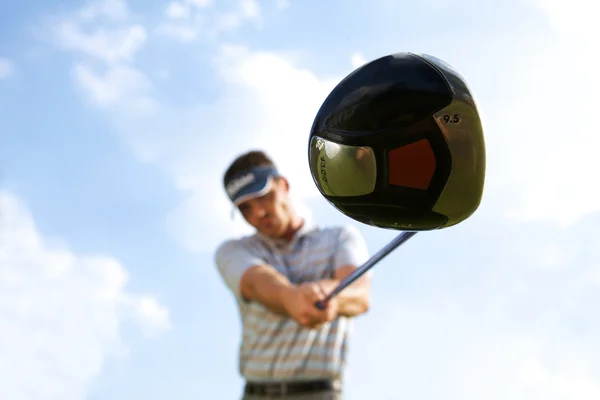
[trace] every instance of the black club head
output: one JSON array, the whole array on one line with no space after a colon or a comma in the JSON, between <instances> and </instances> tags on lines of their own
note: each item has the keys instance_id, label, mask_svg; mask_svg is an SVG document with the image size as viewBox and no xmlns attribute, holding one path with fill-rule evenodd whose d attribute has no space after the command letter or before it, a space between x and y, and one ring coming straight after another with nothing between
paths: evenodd
<instances>
[{"instance_id":1,"label":"black club head","mask_svg":"<svg viewBox=\"0 0 600 400\"><path fill-rule=\"evenodd\" d=\"M470 217L480 205L485 181L486 155L484 135L478 108L464 79L449 65L433 56L410 53L398 53L376 59L358 68L342 80L330 93L317 113L310 133L308 149L309 166L314 182L322 195L337 209L352 219L374 226L391 229L420 231L445 228L459 223Z\"/></svg>"}]
</instances>

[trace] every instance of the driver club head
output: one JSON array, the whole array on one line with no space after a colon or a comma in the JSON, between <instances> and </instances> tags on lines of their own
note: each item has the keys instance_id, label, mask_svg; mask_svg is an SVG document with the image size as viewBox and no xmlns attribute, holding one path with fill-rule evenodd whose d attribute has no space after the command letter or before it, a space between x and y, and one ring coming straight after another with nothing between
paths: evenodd
<instances>
[{"instance_id":1,"label":"driver club head","mask_svg":"<svg viewBox=\"0 0 600 400\"><path fill-rule=\"evenodd\" d=\"M486 153L483 129L477 105L465 81L460 74L445 62L429 55L404 52L378 58L360 67L339 82L323 102L314 120L310 133L308 147L309 168L314 182L322 195L338 210L352 219L369 225L388 229L422 231L446 228L458 224L471 216L479 208L484 188L486 163Z\"/></svg>"}]
</instances>

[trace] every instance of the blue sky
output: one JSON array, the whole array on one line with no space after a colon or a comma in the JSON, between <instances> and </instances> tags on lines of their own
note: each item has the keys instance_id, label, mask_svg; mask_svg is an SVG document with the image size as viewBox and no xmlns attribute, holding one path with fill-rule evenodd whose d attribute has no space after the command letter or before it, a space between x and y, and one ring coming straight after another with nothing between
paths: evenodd
<instances>
[{"instance_id":1,"label":"blue sky","mask_svg":"<svg viewBox=\"0 0 600 400\"><path fill-rule=\"evenodd\" d=\"M467 79L482 109L488 152L488 168L483 204L474 216L456 227L417 235L375 267L372 311L357 320L347 373L346 399L596 399L600 398L600 319L600 251L595 245L600 219L600 191L594 183L600 166L595 150L600 145L593 117L598 107L597 47L592 40L599 34L591 6L582 1L513 0L502 2L428 0L416 5L391 0L314 2L293 0L184 0L179 2L100 0L95 2L57 1L7 2L0 7L0 210L0 398L15 400L87 400L239 398L242 382L236 371L240 321L232 298L216 273L212 252L221 239L250 232L238 215L234 220L219 181L228 162L239 153L257 145L270 153L289 178L299 206L323 224L354 223L361 230L374 253L397 234L355 223L334 210L317 194L306 165L306 139L316 110L333 85L361 63L389 53L407 51L430 53L450 63Z\"/></svg>"}]
</instances>

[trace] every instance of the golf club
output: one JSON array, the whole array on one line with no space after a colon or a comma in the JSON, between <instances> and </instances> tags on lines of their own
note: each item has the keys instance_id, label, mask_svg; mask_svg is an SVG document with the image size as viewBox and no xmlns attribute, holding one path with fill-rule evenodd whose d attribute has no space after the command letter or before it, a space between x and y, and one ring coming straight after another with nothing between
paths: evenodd
<instances>
[{"instance_id":1,"label":"golf club","mask_svg":"<svg viewBox=\"0 0 600 400\"><path fill-rule=\"evenodd\" d=\"M308 154L309 166L313 181L322 195L334 208L356 221L380 228L405 231L387 245L345 279L316 307L323 308L326 303L417 232L443 229L460 223L470 217L479 207L484 189L486 162L485 143L482 124L477 105L463 77L447 63L431 55L404 52L381 57L359 67L339 82L323 102L315 118L309 135Z\"/></svg>"},{"instance_id":2,"label":"golf club","mask_svg":"<svg viewBox=\"0 0 600 400\"><path fill-rule=\"evenodd\" d=\"M328 294L324 300L316 303L317 308L322 310L325 309L327 302L365 273L374 266L382 259L417 233L415 230L410 232L404 232L399 235L362 265L354 271L338 284L338 285L332 292Z\"/></svg>"}]
</instances>

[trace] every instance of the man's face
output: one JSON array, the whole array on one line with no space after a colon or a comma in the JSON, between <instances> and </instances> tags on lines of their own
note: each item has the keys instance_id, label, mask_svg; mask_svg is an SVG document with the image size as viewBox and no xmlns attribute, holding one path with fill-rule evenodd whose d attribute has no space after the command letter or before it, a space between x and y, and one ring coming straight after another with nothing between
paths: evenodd
<instances>
[{"instance_id":1,"label":"man's face","mask_svg":"<svg viewBox=\"0 0 600 400\"><path fill-rule=\"evenodd\" d=\"M285 234L291 220L289 201L289 185L285 178L274 179L270 191L263 196L245 201L239 205L239 209L246 221L258 231L267 236L274 238L278 238Z\"/></svg>"}]
</instances>

